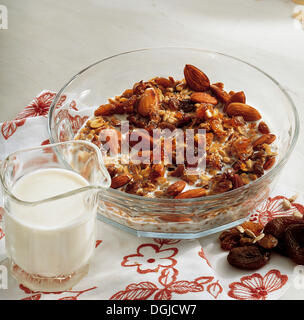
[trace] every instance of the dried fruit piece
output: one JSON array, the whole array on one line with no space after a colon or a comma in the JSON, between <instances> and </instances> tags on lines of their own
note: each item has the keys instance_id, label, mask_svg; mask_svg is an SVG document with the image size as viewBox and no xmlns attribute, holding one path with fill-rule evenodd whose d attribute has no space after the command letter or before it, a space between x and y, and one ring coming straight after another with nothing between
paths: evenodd
<instances>
[{"instance_id":1,"label":"dried fruit piece","mask_svg":"<svg viewBox=\"0 0 304 320\"><path fill-rule=\"evenodd\" d=\"M151 170L150 178L153 180L164 176L165 172L165 169L163 164L153 164Z\"/></svg>"},{"instance_id":2,"label":"dried fruit piece","mask_svg":"<svg viewBox=\"0 0 304 320\"><path fill-rule=\"evenodd\" d=\"M241 226L245 229L243 230L249 230L253 232L254 236L258 236L262 231L264 227L263 226L262 224L255 222L249 221L244 222Z\"/></svg>"},{"instance_id":3,"label":"dried fruit piece","mask_svg":"<svg viewBox=\"0 0 304 320\"><path fill-rule=\"evenodd\" d=\"M176 199L185 199L201 197L206 195L206 189L202 188L197 188L199 189L192 189L179 194L174 198Z\"/></svg>"},{"instance_id":4,"label":"dried fruit piece","mask_svg":"<svg viewBox=\"0 0 304 320\"><path fill-rule=\"evenodd\" d=\"M258 130L263 134L269 134L270 132L270 130L267 124L263 121L261 121L258 126Z\"/></svg>"},{"instance_id":5,"label":"dried fruit piece","mask_svg":"<svg viewBox=\"0 0 304 320\"><path fill-rule=\"evenodd\" d=\"M106 116L111 115L115 113L116 106L112 104L104 104L106 105L102 105L97 109L95 110L94 115L97 116Z\"/></svg>"},{"instance_id":6,"label":"dried fruit piece","mask_svg":"<svg viewBox=\"0 0 304 320\"><path fill-rule=\"evenodd\" d=\"M138 111L142 116L146 117L152 114L155 110L157 106L158 102L158 98L156 93L154 89L152 88L147 88L141 97L141 98L138 105Z\"/></svg>"},{"instance_id":7,"label":"dried fruit piece","mask_svg":"<svg viewBox=\"0 0 304 320\"><path fill-rule=\"evenodd\" d=\"M235 228L234 228L227 231L225 231L221 233L219 239L221 243L221 248L224 250L231 250L231 249L240 245L241 235L237 229Z\"/></svg>"},{"instance_id":8,"label":"dried fruit piece","mask_svg":"<svg viewBox=\"0 0 304 320\"><path fill-rule=\"evenodd\" d=\"M199 103L206 103L216 105L218 103L216 98L207 93L203 92L193 92L190 97L191 101Z\"/></svg>"},{"instance_id":9,"label":"dried fruit piece","mask_svg":"<svg viewBox=\"0 0 304 320\"><path fill-rule=\"evenodd\" d=\"M200 70L192 65L187 64L184 69L184 74L186 82L191 89L199 92L208 90L210 86L210 82L208 76Z\"/></svg>"},{"instance_id":10,"label":"dried fruit piece","mask_svg":"<svg viewBox=\"0 0 304 320\"><path fill-rule=\"evenodd\" d=\"M289 257L296 263L302 265L304 265L304 225L302 224L295 224L288 226L285 232L285 237L284 237L286 249Z\"/></svg>"},{"instance_id":11,"label":"dried fruit piece","mask_svg":"<svg viewBox=\"0 0 304 320\"><path fill-rule=\"evenodd\" d=\"M128 183L131 180L130 176L126 175L120 175L118 176L117 176L113 178L112 179L111 184L111 188L112 188L116 189L121 187Z\"/></svg>"},{"instance_id":12,"label":"dried fruit piece","mask_svg":"<svg viewBox=\"0 0 304 320\"><path fill-rule=\"evenodd\" d=\"M303 224L304 226L304 220L302 219L291 216L283 216L285 217L281 217L275 218L269 221L266 225L264 229L264 233L266 234L270 234L279 239L283 239L285 231L290 225L295 224Z\"/></svg>"},{"instance_id":13,"label":"dried fruit piece","mask_svg":"<svg viewBox=\"0 0 304 320\"><path fill-rule=\"evenodd\" d=\"M262 249L255 245L248 246L238 247L232 249L229 253L227 257L229 264L233 266L241 269L250 270L255 270L260 268L267 264L270 258L270 252Z\"/></svg>"},{"instance_id":14,"label":"dried fruit piece","mask_svg":"<svg viewBox=\"0 0 304 320\"><path fill-rule=\"evenodd\" d=\"M257 241L258 245L259 245L265 249L271 249L275 248L278 244L278 239L274 237L274 236L270 234L265 234L263 238Z\"/></svg>"},{"instance_id":15,"label":"dried fruit piece","mask_svg":"<svg viewBox=\"0 0 304 320\"><path fill-rule=\"evenodd\" d=\"M254 108L246 104L235 102L234 103L230 103L227 107L226 111L229 116L243 116L244 120L249 121L255 121L261 119L261 116L259 112Z\"/></svg>"},{"instance_id":16,"label":"dried fruit piece","mask_svg":"<svg viewBox=\"0 0 304 320\"><path fill-rule=\"evenodd\" d=\"M180 180L170 185L167 190L167 194L171 196L175 196L182 192L186 185L186 182L182 180Z\"/></svg>"}]
</instances>

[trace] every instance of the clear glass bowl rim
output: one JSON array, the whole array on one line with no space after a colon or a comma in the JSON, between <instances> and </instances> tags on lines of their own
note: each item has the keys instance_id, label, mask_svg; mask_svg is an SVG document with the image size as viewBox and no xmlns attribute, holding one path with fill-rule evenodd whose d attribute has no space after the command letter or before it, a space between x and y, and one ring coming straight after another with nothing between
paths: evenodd
<instances>
[{"instance_id":1,"label":"clear glass bowl rim","mask_svg":"<svg viewBox=\"0 0 304 320\"><path fill-rule=\"evenodd\" d=\"M143 48L124 52L101 59L83 69L72 77L60 90L56 95L50 107L48 115L48 130L50 138L50 143L56 143L53 138L52 133L52 117L56 105L59 100L61 95L70 84L89 69L103 62L120 56L139 52L163 50L177 50L194 51L226 57L244 64L252 68L261 73L276 85L286 97L291 107L292 112L293 112L295 128L291 143L284 156L273 168L261 177L256 180L251 182L248 184L233 190L218 194L206 196L198 198L184 199L175 199L149 198L126 193L112 188L107 189L108 192L120 197L124 197L129 200L134 199L134 200L147 201L151 203L155 202L159 204L163 203L178 204L190 204L196 202L219 200L222 198L229 196L233 197L235 195L243 192L255 185L255 184L260 183L277 173L286 163L289 157L294 149L298 139L299 135L300 124L298 112L294 103L290 96L279 82L260 68L239 58L219 52L205 49L180 47L154 47L150 48Z\"/></svg>"}]
</instances>

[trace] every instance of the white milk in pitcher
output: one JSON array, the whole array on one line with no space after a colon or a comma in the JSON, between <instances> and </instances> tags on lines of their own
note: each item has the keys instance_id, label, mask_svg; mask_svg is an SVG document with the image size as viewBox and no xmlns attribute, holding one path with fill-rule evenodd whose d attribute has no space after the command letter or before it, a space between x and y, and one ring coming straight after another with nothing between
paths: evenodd
<instances>
[{"instance_id":1,"label":"white milk in pitcher","mask_svg":"<svg viewBox=\"0 0 304 320\"><path fill-rule=\"evenodd\" d=\"M92 191L88 190L58 199L54 199L37 205L20 205L16 202L10 201L10 213L5 216L6 247L8 255L13 260L15 271L21 275L27 273L28 279L32 275L37 278L60 278L65 279L64 276L73 274L87 266L95 248L95 228L96 204L92 203ZM77 189L88 186L88 182L81 176L74 172L63 169L42 169L24 176L15 183L12 192L21 201L35 202L59 195Z\"/></svg>"}]
</instances>

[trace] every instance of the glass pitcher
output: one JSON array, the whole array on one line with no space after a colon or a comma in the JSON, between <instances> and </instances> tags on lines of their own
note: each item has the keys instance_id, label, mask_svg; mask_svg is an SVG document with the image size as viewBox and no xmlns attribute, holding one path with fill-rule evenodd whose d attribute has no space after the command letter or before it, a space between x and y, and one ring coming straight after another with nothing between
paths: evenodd
<instances>
[{"instance_id":1,"label":"glass pitcher","mask_svg":"<svg viewBox=\"0 0 304 320\"><path fill-rule=\"evenodd\" d=\"M81 278L87 274L95 246L96 213L100 191L110 186L111 180L102 160L101 152L94 144L84 141L68 141L19 151L8 156L2 163L0 176L3 190L5 243L11 275L20 283L34 291L54 292L67 290L73 287ZM78 188L70 188L66 193L59 190L65 190L62 178L67 179L73 178L72 182L77 184ZM41 194L45 194L55 190L55 194L45 198L41 198ZM48 180L50 176L54 177L58 174L61 180ZM43 183L50 181L50 185L46 187ZM19 194L26 194L26 201ZM23 185L18 189L14 188Z\"/></svg>"}]
</instances>

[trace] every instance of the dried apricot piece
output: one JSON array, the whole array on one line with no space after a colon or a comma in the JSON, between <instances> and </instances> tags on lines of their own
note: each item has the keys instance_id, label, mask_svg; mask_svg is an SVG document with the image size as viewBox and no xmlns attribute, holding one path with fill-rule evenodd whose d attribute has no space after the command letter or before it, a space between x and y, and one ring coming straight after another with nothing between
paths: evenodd
<instances>
[{"instance_id":1,"label":"dried apricot piece","mask_svg":"<svg viewBox=\"0 0 304 320\"><path fill-rule=\"evenodd\" d=\"M286 248L289 257L296 263L302 265L304 265L304 224L293 224L286 228L284 239Z\"/></svg>"},{"instance_id":2,"label":"dried apricot piece","mask_svg":"<svg viewBox=\"0 0 304 320\"><path fill-rule=\"evenodd\" d=\"M303 219L291 216L283 216L285 217L281 217L275 218L269 221L266 225L264 229L264 233L266 234L270 234L277 238L278 239L282 239L284 236L285 231L290 225L295 224L303 224L304 226L304 221Z\"/></svg>"},{"instance_id":3,"label":"dried apricot piece","mask_svg":"<svg viewBox=\"0 0 304 320\"><path fill-rule=\"evenodd\" d=\"M267 264L270 258L270 251L267 251L254 245L238 247L231 249L227 257L229 264L233 266L241 269L250 270L255 270L260 268Z\"/></svg>"},{"instance_id":4,"label":"dried apricot piece","mask_svg":"<svg viewBox=\"0 0 304 320\"><path fill-rule=\"evenodd\" d=\"M221 243L221 248L224 250L230 250L235 247L238 247L240 243L241 237L241 235L237 229L233 228L233 229L226 231L222 232L219 237L219 239Z\"/></svg>"},{"instance_id":5,"label":"dried apricot piece","mask_svg":"<svg viewBox=\"0 0 304 320\"><path fill-rule=\"evenodd\" d=\"M255 222L249 221L244 222L241 226L246 230L247 229L251 231L256 235L254 236L257 236L262 232L263 228L264 228L262 224Z\"/></svg>"}]
</instances>

